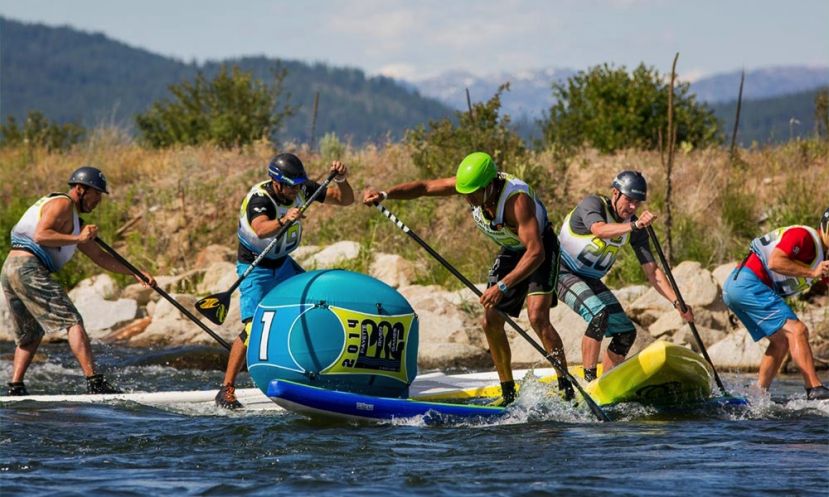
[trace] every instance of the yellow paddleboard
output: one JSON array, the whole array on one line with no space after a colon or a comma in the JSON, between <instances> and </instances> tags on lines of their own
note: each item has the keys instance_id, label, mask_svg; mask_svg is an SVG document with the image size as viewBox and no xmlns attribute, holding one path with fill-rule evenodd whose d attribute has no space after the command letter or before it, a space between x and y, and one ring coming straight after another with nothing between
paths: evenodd
<instances>
[{"instance_id":1,"label":"yellow paddleboard","mask_svg":"<svg viewBox=\"0 0 829 497\"><path fill-rule=\"evenodd\" d=\"M709 398L712 390L711 383L713 375L707 362L698 354L684 347L661 341L656 341L635 355L629 358L585 387L588 394L600 405L608 405L623 402L637 402L649 405L672 405L699 401Z\"/></svg>"},{"instance_id":2,"label":"yellow paddleboard","mask_svg":"<svg viewBox=\"0 0 829 497\"><path fill-rule=\"evenodd\" d=\"M600 405L608 405L630 401L650 405L664 406L704 400L710 397L712 373L709 366L700 355L686 348L662 341L657 341L603 375L599 364L599 378L585 386L585 391ZM452 402L478 398L496 398L500 396L500 385L492 379L474 387L464 387L457 384L454 388L416 389L412 396L415 400ZM541 383L554 383L558 377L550 367L532 372ZM573 366L568 369L573 376L583 378L583 367ZM526 371L514 371L516 379L524 378ZM457 379L472 375L460 375ZM520 383L515 388L520 391Z\"/></svg>"}]
</instances>

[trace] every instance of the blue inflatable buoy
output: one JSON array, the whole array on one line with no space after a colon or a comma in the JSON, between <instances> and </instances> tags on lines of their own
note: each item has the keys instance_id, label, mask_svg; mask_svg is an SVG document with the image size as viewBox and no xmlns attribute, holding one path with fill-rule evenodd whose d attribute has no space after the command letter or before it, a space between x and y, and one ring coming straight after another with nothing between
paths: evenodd
<instances>
[{"instance_id":1,"label":"blue inflatable buoy","mask_svg":"<svg viewBox=\"0 0 829 497\"><path fill-rule=\"evenodd\" d=\"M254 315L247 354L248 371L257 387L265 393L271 380L285 380L317 387L369 395L404 398L408 396L408 388L417 374L418 322L416 314L406 299L393 288L367 275L341 270L322 270L302 273L279 284L261 300Z\"/></svg>"}]
</instances>

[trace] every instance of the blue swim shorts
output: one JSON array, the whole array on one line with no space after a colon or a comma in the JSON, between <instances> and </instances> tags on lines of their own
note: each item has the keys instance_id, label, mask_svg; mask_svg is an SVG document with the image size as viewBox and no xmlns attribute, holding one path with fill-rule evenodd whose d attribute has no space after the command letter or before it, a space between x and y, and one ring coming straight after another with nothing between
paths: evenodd
<instances>
[{"instance_id":1,"label":"blue swim shorts","mask_svg":"<svg viewBox=\"0 0 829 497\"><path fill-rule=\"evenodd\" d=\"M245 322L251 320L259 303L266 294L281 282L295 275L305 272L290 256L286 256L284 262L277 268L268 268L256 266L246 278L240 283L240 308L241 320ZM241 276L250 265L237 261L236 267L237 275Z\"/></svg>"},{"instance_id":2,"label":"blue swim shorts","mask_svg":"<svg viewBox=\"0 0 829 497\"><path fill-rule=\"evenodd\" d=\"M735 269L728 277L723 288L723 300L728 307L739 319L747 329L755 342L772 335L783 327L787 320L798 320L797 316L786 303L783 298L776 294L770 287L765 284L748 268L740 269L735 281Z\"/></svg>"}]
</instances>

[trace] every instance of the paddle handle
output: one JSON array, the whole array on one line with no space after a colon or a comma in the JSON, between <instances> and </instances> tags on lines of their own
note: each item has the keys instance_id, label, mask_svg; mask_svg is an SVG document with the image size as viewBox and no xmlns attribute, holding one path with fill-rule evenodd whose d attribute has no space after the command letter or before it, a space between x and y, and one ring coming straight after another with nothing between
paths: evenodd
<instances>
[{"instance_id":1,"label":"paddle handle","mask_svg":"<svg viewBox=\"0 0 829 497\"><path fill-rule=\"evenodd\" d=\"M655 246L655 249L663 267L664 271L677 298L680 311L683 313L687 312L688 308L682 296L669 264L662 250L661 245L653 228L650 224L647 228L648 233ZM706 348L696 327L694 322L688 322L689 325L696 342L703 356L711 367L713 372L715 381L718 387L724 395L728 395L724 385L718 374L714 365L707 352Z\"/></svg>"},{"instance_id":2,"label":"paddle handle","mask_svg":"<svg viewBox=\"0 0 829 497\"><path fill-rule=\"evenodd\" d=\"M498 311L508 324L544 357L552 364L559 374L565 377L577 388L596 417L602 421L610 421L610 419L593 400L563 365L560 361L545 350L508 315L499 310ZM398 218L381 204L377 203L375 207L405 233L414 240L448 270L461 281L476 295L480 297L482 293L475 285L455 268Z\"/></svg>"},{"instance_id":3,"label":"paddle handle","mask_svg":"<svg viewBox=\"0 0 829 497\"><path fill-rule=\"evenodd\" d=\"M153 289L212 337L227 350L231 350L231 346L221 337L214 332L164 290L155 285L151 285ZM131 272L145 283L149 285L149 280L142 272L123 257L104 241L97 237L95 239L97 244Z\"/></svg>"}]
</instances>

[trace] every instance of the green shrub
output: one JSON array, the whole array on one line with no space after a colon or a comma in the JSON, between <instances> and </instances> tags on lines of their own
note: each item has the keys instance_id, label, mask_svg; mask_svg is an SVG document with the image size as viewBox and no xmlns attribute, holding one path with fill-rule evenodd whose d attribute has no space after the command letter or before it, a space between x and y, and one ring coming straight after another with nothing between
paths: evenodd
<instances>
[{"instance_id":1,"label":"green shrub","mask_svg":"<svg viewBox=\"0 0 829 497\"><path fill-rule=\"evenodd\" d=\"M286 103L281 102L282 86L286 71L278 68L274 71L274 81L270 86L235 66L231 69L223 65L214 79L208 81L201 71L193 82L186 81L169 87L174 100L154 103L148 112L135 116L141 141L155 148L161 148L179 144L190 145L213 143L223 148L232 148L250 144L259 139L270 138L281 128L285 119L293 114L293 109Z\"/></svg>"},{"instance_id":2,"label":"green shrub","mask_svg":"<svg viewBox=\"0 0 829 497\"><path fill-rule=\"evenodd\" d=\"M660 145L660 130L667 129L667 110L669 86L657 71L641 64L629 75L624 67L615 68L605 64L580 72L563 83L553 83L552 90L555 101L542 125L544 130L544 145L574 149L587 144L605 153L609 153L626 148L658 149ZM686 143L695 147L702 147L718 142L718 123L712 111L704 104L697 102L694 95L690 93L688 83L679 83L674 90L674 119L677 130L677 143Z\"/></svg>"},{"instance_id":3,"label":"green shrub","mask_svg":"<svg viewBox=\"0 0 829 497\"><path fill-rule=\"evenodd\" d=\"M817 227L820 216L828 206L829 199L815 194L815 187L807 178L791 177L786 180L785 186L780 191L776 199L772 202L768 212L768 222L772 228L794 225L803 225L813 227Z\"/></svg>"},{"instance_id":4,"label":"green shrub","mask_svg":"<svg viewBox=\"0 0 829 497\"><path fill-rule=\"evenodd\" d=\"M342 160L346 151L346 145L340 141L335 132L329 132L324 135L320 141L320 151L323 161L326 166L335 160Z\"/></svg>"},{"instance_id":5,"label":"green shrub","mask_svg":"<svg viewBox=\"0 0 829 497\"><path fill-rule=\"evenodd\" d=\"M674 252L672 257L674 261L682 261L691 260L698 261L704 266L709 266L718 259L717 254L719 248L713 237L709 227L696 221L691 217L683 215L674 216L673 228ZM659 239L664 242L664 236Z\"/></svg>"},{"instance_id":6,"label":"green shrub","mask_svg":"<svg viewBox=\"0 0 829 497\"><path fill-rule=\"evenodd\" d=\"M19 127L13 116L8 116L5 124L0 124L0 147L7 147L25 144L29 147L43 147L49 151L64 150L79 142L87 132L80 124L72 123L58 124L51 121L39 111L30 111L22 127Z\"/></svg>"},{"instance_id":7,"label":"green shrub","mask_svg":"<svg viewBox=\"0 0 829 497\"><path fill-rule=\"evenodd\" d=\"M756 198L750 193L745 191L732 180L726 187L722 193L721 200L721 215L723 223L728 227L733 237L739 240L751 239L757 235L757 228L755 208Z\"/></svg>"},{"instance_id":8,"label":"green shrub","mask_svg":"<svg viewBox=\"0 0 829 497\"><path fill-rule=\"evenodd\" d=\"M501 94L509 89L509 84L501 85L490 101L473 104L471 111L465 112L456 112L457 124L448 118L437 121L430 121L428 131L422 126L407 133L406 141L413 148L412 159L416 167L422 172L423 176L432 178L453 176L458 165L466 155L475 151L487 152L492 156L500 170L515 174L521 172L540 175L540 170L537 165L530 164L531 159L522 139L510 127L509 115L499 116Z\"/></svg>"}]
</instances>

